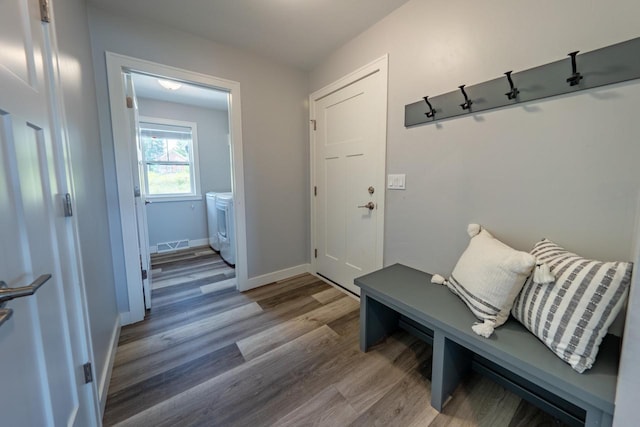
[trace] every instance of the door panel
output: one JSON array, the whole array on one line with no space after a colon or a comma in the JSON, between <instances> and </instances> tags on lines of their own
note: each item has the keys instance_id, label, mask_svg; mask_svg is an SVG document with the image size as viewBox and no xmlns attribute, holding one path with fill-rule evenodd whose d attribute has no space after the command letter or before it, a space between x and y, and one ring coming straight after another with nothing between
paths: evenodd
<instances>
[{"instance_id":1,"label":"door panel","mask_svg":"<svg viewBox=\"0 0 640 427\"><path fill-rule=\"evenodd\" d=\"M343 213L340 209L334 209L335 206L343 206L345 203L344 199L345 193L340 190L340 186L343 181L341 162L340 157L328 157L324 160L325 178L324 188L324 209L323 214L325 223L324 234L324 247L323 256L327 257L336 262L343 258L344 254L345 225L345 221Z\"/></svg>"},{"instance_id":2,"label":"door panel","mask_svg":"<svg viewBox=\"0 0 640 427\"><path fill-rule=\"evenodd\" d=\"M139 255L140 258L141 270L148 272L145 278L144 274L142 281L145 309L151 309L151 277L147 214L146 207L147 203L146 199L145 166L143 161L139 122L139 112L135 88L132 77L130 73L124 74L127 97L131 99L132 103L131 108L127 108L131 142L134 144L130 144L134 151L131 156L132 162L132 174L134 185L135 208Z\"/></svg>"},{"instance_id":3,"label":"door panel","mask_svg":"<svg viewBox=\"0 0 640 427\"><path fill-rule=\"evenodd\" d=\"M364 92L357 92L346 96L338 96L335 103L324 107L326 130L326 146L337 144L343 144L347 145L354 140L360 140L362 137L362 130L357 124L362 122L362 118L358 118L366 108L365 102L367 97Z\"/></svg>"},{"instance_id":4,"label":"door panel","mask_svg":"<svg viewBox=\"0 0 640 427\"><path fill-rule=\"evenodd\" d=\"M346 194L350 196L346 206L355 208L347 209L346 246L345 263L353 270L354 274L361 275L374 269L375 257L375 242L376 236L374 211L356 207L364 204L369 201L370 194L364 192L371 184L369 174L365 173L370 164L370 160L363 155L352 155L346 157L345 162L348 171L359 171L346 178Z\"/></svg>"},{"instance_id":5,"label":"door panel","mask_svg":"<svg viewBox=\"0 0 640 427\"><path fill-rule=\"evenodd\" d=\"M30 86L35 83L37 72L32 48L33 42L31 27L32 20L29 19L29 15L34 12L25 1L13 1L2 1L0 4L0 40L2 40L2 56L1 66L14 75L16 79Z\"/></svg>"},{"instance_id":6,"label":"door panel","mask_svg":"<svg viewBox=\"0 0 640 427\"><path fill-rule=\"evenodd\" d=\"M60 120L51 121L62 116L57 109L58 101L52 64L56 63L49 38L50 25L39 22L39 4L33 0L4 0L0 6L0 127L0 277L10 287L27 286L41 274L51 274L51 278L34 295L8 301L5 308L13 310L13 316L0 326L0 375L3 385L0 389L0 424L20 426L89 426L98 424L95 385L85 385L81 373L83 364L90 360L89 337L82 304L81 278L71 220L64 217L62 201L68 186Z\"/></svg>"},{"instance_id":7,"label":"door panel","mask_svg":"<svg viewBox=\"0 0 640 427\"><path fill-rule=\"evenodd\" d=\"M378 210L378 201L383 200L384 190L378 183L384 182L384 151L386 140L386 109L386 81L381 73L375 73L315 101L316 127L314 149L317 192L315 209L316 225L315 235L318 252L315 269L318 273L357 294L360 289L353 285L354 278L381 267L381 257L378 253L378 239L382 238L379 232L382 215ZM370 202L375 207L371 210L365 207ZM369 186L374 188L373 194L369 194Z\"/></svg>"},{"instance_id":8,"label":"door panel","mask_svg":"<svg viewBox=\"0 0 640 427\"><path fill-rule=\"evenodd\" d=\"M47 425L46 421L51 411L50 403L45 395L41 379L46 378L47 373L40 361L42 346L37 333L39 322L38 311L34 299L17 299L7 306L14 310L13 317L0 327L0 367L3 383L9 385L18 384L14 392L10 386L0 388L0 411L4 414L10 410L10 416L2 420L12 425L19 425L19 420L28 420L31 425ZM13 117L2 111L0 125L0 141L2 148L0 156L0 214L2 229L2 237L0 245L0 270L2 278L10 288L27 284L33 277L29 263L29 246L22 206L15 202L20 191L15 156L12 150L16 136L14 130ZM32 399L28 399L23 390L30 390L35 392Z\"/></svg>"},{"instance_id":9,"label":"door panel","mask_svg":"<svg viewBox=\"0 0 640 427\"><path fill-rule=\"evenodd\" d=\"M54 185L49 181L50 175L48 170L49 162L45 145L45 136L43 130L30 123L22 123L14 128L16 160L19 184L22 193L23 213L33 276L30 280L35 279L39 274L50 273L53 278L32 297L36 302L41 324L47 326L40 331L45 360L51 369L47 369L48 383L64 390L70 390L70 393L61 393L51 390L51 401L54 419L64 421L77 405L77 393L70 350L68 343L67 326L63 315L67 310L65 302L60 294L62 290L62 275L53 219L52 207L49 196Z\"/></svg>"}]
</instances>

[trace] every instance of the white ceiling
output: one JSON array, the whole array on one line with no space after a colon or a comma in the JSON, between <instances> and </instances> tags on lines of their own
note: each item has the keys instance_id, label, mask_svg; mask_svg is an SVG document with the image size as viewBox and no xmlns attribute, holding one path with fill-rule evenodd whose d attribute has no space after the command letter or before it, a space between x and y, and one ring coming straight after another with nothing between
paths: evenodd
<instances>
[{"instance_id":1,"label":"white ceiling","mask_svg":"<svg viewBox=\"0 0 640 427\"><path fill-rule=\"evenodd\" d=\"M179 0L87 0L98 7L118 14L146 19L191 33L224 44L251 51L304 70L310 70L333 51L409 0Z\"/></svg>"},{"instance_id":2,"label":"white ceiling","mask_svg":"<svg viewBox=\"0 0 640 427\"><path fill-rule=\"evenodd\" d=\"M205 108L221 110L228 110L228 92L182 83L181 87L176 90L170 90L163 87L158 83L158 78L136 73L132 73L132 77L137 97L153 99L202 107Z\"/></svg>"}]
</instances>

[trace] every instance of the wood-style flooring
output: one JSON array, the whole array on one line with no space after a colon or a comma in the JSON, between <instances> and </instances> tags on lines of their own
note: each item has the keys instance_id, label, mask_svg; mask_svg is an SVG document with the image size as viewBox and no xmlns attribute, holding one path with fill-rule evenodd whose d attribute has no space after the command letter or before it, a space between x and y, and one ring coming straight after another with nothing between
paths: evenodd
<instances>
[{"instance_id":1,"label":"wood-style flooring","mask_svg":"<svg viewBox=\"0 0 640 427\"><path fill-rule=\"evenodd\" d=\"M359 302L310 275L302 275L243 293L235 289L234 272L213 251L201 249L154 257L154 289L152 293L152 309L145 321L122 328L104 416L104 425L133 426L401 426L477 426L499 427L558 426L556 420L489 380L474 374L457 389L441 414L430 407L431 347L404 332L398 332L366 354L359 351Z\"/></svg>"}]
</instances>

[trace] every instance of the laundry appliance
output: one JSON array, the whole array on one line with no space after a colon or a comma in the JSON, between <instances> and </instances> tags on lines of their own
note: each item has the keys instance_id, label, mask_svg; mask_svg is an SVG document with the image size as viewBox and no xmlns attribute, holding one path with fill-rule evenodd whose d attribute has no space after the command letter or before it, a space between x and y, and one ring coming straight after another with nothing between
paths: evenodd
<instances>
[{"instance_id":1,"label":"laundry appliance","mask_svg":"<svg viewBox=\"0 0 640 427\"><path fill-rule=\"evenodd\" d=\"M217 192L206 192L206 198L207 220L208 238L209 246L218 253L220 250L220 244L218 238L217 212L216 209L216 198Z\"/></svg>"},{"instance_id":2,"label":"laundry appliance","mask_svg":"<svg viewBox=\"0 0 640 427\"><path fill-rule=\"evenodd\" d=\"M217 193L215 199L217 231L217 239L219 246L220 255L227 263L233 266L235 265L236 251L234 212L233 193Z\"/></svg>"}]
</instances>

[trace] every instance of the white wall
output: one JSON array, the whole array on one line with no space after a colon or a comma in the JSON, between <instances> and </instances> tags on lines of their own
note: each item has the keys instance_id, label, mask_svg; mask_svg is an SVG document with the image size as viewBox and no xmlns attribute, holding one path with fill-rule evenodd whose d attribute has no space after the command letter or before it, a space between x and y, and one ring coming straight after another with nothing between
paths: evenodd
<instances>
[{"instance_id":1,"label":"white wall","mask_svg":"<svg viewBox=\"0 0 640 427\"><path fill-rule=\"evenodd\" d=\"M68 125L72 170L76 199L76 214L78 222L80 245L84 271L94 357L94 371L99 378L107 367L112 336L118 315L116 304L109 238L106 196L99 135L93 72L85 3L81 0L56 0L53 5L56 33L60 54L60 68L64 101Z\"/></svg>"},{"instance_id":2,"label":"white wall","mask_svg":"<svg viewBox=\"0 0 640 427\"><path fill-rule=\"evenodd\" d=\"M640 1L628 0L613 3L577 0L525 2L498 0L488 2L412 0L341 48L310 73L310 91L314 91L388 52L389 56L389 83L387 173L407 173L407 191L386 191L385 264L401 262L429 272L449 273L467 244L466 223L480 222L512 246L527 250L543 236L585 256L616 260L633 260L634 222L640 182L640 156L638 108L640 81L636 81L512 107L408 129L403 126L404 105L456 89L461 84L474 84L501 76L505 71L526 69L567 57L567 53L575 50L588 51L640 36ZM617 407L619 425L632 425L634 407ZM627 333L636 336L640 326L636 314L627 318ZM638 375L639 350L634 347L628 373ZM630 312L640 308L637 295Z\"/></svg>"},{"instance_id":3,"label":"white wall","mask_svg":"<svg viewBox=\"0 0 640 427\"><path fill-rule=\"evenodd\" d=\"M241 83L247 233L249 278L309 262L308 134L306 98L308 94L308 82L306 73L236 49L217 44L195 36L169 28L118 16L90 7L89 16L100 121L100 126L108 199L110 208L111 238L120 311L128 311L128 301L124 287L124 263L119 220L117 210L118 205L105 64L105 50L235 81Z\"/></svg>"},{"instance_id":4,"label":"white wall","mask_svg":"<svg viewBox=\"0 0 640 427\"><path fill-rule=\"evenodd\" d=\"M210 191L221 192L231 192L231 165L228 139L229 123L227 111L202 108L188 105L143 98L138 98L140 115L144 116L194 122L197 124L197 139L198 147L201 200L162 202L155 202L147 206L147 215L150 246L155 246L160 243L185 239L194 240L204 239L208 237L207 226L206 207L204 197L205 193Z\"/></svg>"}]
</instances>

